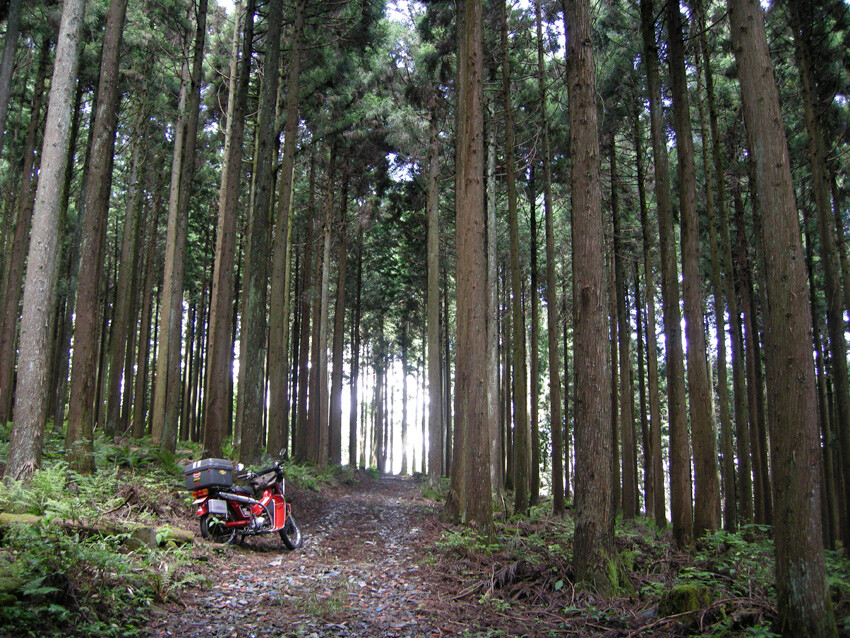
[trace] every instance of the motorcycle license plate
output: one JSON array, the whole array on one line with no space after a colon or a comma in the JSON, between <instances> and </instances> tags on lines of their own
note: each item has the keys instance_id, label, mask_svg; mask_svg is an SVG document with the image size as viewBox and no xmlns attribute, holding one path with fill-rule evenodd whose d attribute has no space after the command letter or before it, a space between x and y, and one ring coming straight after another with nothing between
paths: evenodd
<instances>
[{"instance_id":1,"label":"motorcycle license plate","mask_svg":"<svg viewBox=\"0 0 850 638\"><path fill-rule=\"evenodd\" d=\"M210 499L208 502L208 512L215 515L227 515L227 501L220 499Z\"/></svg>"}]
</instances>

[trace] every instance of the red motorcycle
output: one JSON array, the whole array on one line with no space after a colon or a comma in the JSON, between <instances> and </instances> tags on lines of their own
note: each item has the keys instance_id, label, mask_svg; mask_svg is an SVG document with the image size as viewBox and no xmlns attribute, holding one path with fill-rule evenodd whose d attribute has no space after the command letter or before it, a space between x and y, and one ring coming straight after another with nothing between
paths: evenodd
<instances>
[{"instance_id":1,"label":"red motorcycle","mask_svg":"<svg viewBox=\"0 0 850 638\"><path fill-rule=\"evenodd\" d=\"M284 483L283 471L279 462L266 469L237 476L236 479L246 479L249 485L243 486L233 484L233 465L230 460L209 458L191 463L184 471L186 489L192 491L199 519L201 535L204 539L219 543L232 543L239 537L240 543L249 536L278 532L283 543L290 551L302 546L302 535L295 519L291 513L291 506L284 498ZM235 468L240 471L243 466L239 465Z\"/></svg>"}]
</instances>

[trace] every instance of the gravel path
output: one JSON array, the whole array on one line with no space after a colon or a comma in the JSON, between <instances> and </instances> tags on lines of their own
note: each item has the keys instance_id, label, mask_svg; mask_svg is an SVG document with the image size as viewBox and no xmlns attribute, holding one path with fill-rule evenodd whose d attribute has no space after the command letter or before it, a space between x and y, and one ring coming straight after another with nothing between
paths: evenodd
<instances>
[{"instance_id":1,"label":"gravel path","mask_svg":"<svg viewBox=\"0 0 850 638\"><path fill-rule=\"evenodd\" d=\"M244 547L223 548L212 560L213 585L209 588L189 590L178 604L171 604L153 618L148 629L151 636L197 636L239 638L281 636L392 637L454 635L464 628L440 611L446 607L439 592L441 582L429 553L440 533L436 504L423 498L415 480L399 478L364 479L352 486L318 496L308 493L292 494L293 510L304 535L304 547L292 553L285 550L276 534L249 539Z\"/></svg>"}]
</instances>

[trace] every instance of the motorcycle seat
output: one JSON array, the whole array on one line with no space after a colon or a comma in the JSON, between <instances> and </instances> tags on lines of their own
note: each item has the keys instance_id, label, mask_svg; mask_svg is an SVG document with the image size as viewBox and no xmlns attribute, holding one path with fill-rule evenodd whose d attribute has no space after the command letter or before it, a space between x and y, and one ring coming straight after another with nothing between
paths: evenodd
<instances>
[{"instance_id":1,"label":"motorcycle seat","mask_svg":"<svg viewBox=\"0 0 850 638\"><path fill-rule=\"evenodd\" d=\"M253 491L251 487L245 486L234 486L229 487L229 491L233 493L240 494L248 496L253 496Z\"/></svg>"}]
</instances>

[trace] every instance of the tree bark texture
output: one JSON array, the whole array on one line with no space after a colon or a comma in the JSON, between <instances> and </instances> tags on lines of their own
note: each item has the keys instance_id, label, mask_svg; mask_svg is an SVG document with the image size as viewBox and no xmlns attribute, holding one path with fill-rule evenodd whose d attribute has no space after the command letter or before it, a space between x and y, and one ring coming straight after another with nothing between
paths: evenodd
<instances>
[{"instance_id":1,"label":"tree bark texture","mask_svg":"<svg viewBox=\"0 0 850 638\"><path fill-rule=\"evenodd\" d=\"M612 393L607 338L599 135L597 122L596 81L591 35L591 13L589 0L565 0L565 25L567 29L567 80L569 96L572 208L572 235L574 274L575 384L575 526L573 562L577 580L587 582L602 594L612 591L613 584L609 578L609 564L615 560L613 487L610 467L612 462L610 401Z\"/></svg>"},{"instance_id":2,"label":"tree bark texture","mask_svg":"<svg viewBox=\"0 0 850 638\"><path fill-rule=\"evenodd\" d=\"M475 524L488 532L492 522L487 415L486 282L487 274L485 224L483 100L483 13L481 0L465 0L458 8L458 102L456 172L457 336L455 383L455 454L452 466L452 486L447 505L448 513L463 522Z\"/></svg>"},{"instance_id":3,"label":"tree bark texture","mask_svg":"<svg viewBox=\"0 0 850 638\"><path fill-rule=\"evenodd\" d=\"M105 240L114 158L114 148L119 109L119 67L121 44L127 5L126 0L112 0L108 13L102 50L98 96L91 138L82 228L77 296L75 308L74 354L72 360L68 425L66 433L66 455L70 468L81 473L91 473L94 469L92 434L94 429L96 388L95 384L97 365L101 276L103 271Z\"/></svg>"},{"instance_id":4,"label":"tree bark texture","mask_svg":"<svg viewBox=\"0 0 850 638\"><path fill-rule=\"evenodd\" d=\"M45 410L47 393L52 316L55 307L58 255L58 227L60 200L68 153L72 109L85 11L85 0L67 0L63 6L52 79L38 187L36 193L26 279L24 286L24 302L21 323L20 351L14 417L5 476L17 478L29 476L40 464L44 429L47 416Z\"/></svg>"},{"instance_id":5,"label":"tree bark texture","mask_svg":"<svg viewBox=\"0 0 850 638\"><path fill-rule=\"evenodd\" d=\"M805 269L789 160L777 90L770 61L762 8L756 0L728 0L733 48L737 63L749 145L755 166L756 187L764 220L761 229L767 291L765 339L768 390L771 404L771 430L778 615L778 627L783 635L835 636L836 629L827 589L821 531L818 423L813 362L811 352L811 317L808 303Z\"/></svg>"},{"instance_id":6,"label":"tree bark texture","mask_svg":"<svg viewBox=\"0 0 850 638\"><path fill-rule=\"evenodd\" d=\"M811 10L809 4L796 0L788 0L789 14L795 45L795 54L799 72L811 161L813 188L817 218L827 311L827 321L836 411L836 429L841 441L845 493L850 495L850 381L848 377L847 350L841 280L832 212L830 208L830 186L826 164L826 151L822 128L818 116L815 84L811 69L811 26L807 19L807 12ZM845 520L841 522L842 540L846 548L850 542L850 514L845 512Z\"/></svg>"}]
</instances>

